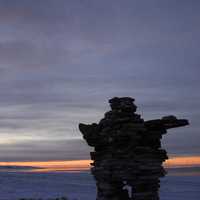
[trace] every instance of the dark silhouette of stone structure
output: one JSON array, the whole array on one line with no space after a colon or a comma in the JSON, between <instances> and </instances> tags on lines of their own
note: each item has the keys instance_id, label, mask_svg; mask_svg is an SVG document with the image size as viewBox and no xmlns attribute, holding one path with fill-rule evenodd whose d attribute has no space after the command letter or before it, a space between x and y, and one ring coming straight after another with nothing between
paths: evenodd
<instances>
[{"instance_id":1,"label":"dark silhouette of stone structure","mask_svg":"<svg viewBox=\"0 0 200 200\"><path fill-rule=\"evenodd\" d=\"M165 175L165 171L162 165L163 162L168 158L165 150L161 148L161 139L163 134L166 134L167 129L188 125L188 121L184 119L178 119L173 116L167 116L160 119L145 121L139 115L135 113L137 108L134 103L134 98L126 97L120 98L116 97L109 100L111 111L105 113L105 116L98 124L94 123L90 125L79 124L79 128L84 138L90 146L94 147L94 152L91 152L91 158L93 161L91 171L95 178L97 187L97 200L159 200L159 192L160 183L159 178Z\"/></svg>"}]
</instances>

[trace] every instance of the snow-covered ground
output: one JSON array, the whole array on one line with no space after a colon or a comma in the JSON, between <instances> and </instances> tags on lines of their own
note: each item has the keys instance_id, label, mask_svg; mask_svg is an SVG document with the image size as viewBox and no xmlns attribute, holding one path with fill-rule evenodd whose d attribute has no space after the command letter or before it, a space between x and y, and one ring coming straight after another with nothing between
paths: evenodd
<instances>
[{"instance_id":1,"label":"snow-covered ground","mask_svg":"<svg viewBox=\"0 0 200 200\"><path fill-rule=\"evenodd\" d=\"M95 200L95 184L93 179L89 172L81 173L65 173L61 172L47 173L41 173L19 172L0 172L0 200L14 200L25 197L30 199L31 197L38 198L40 197L45 198L67 196L71 199L86 200ZM161 200L200 200L200 176L197 174L193 174L183 175L171 173L167 177L161 179L161 188L160 192Z\"/></svg>"}]
</instances>

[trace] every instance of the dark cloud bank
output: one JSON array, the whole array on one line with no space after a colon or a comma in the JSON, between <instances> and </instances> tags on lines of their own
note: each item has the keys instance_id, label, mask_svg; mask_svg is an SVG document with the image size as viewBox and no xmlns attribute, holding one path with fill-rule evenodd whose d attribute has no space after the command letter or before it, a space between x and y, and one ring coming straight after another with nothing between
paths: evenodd
<instances>
[{"instance_id":1,"label":"dark cloud bank","mask_svg":"<svg viewBox=\"0 0 200 200\"><path fill-rule=\"evenodd\" d=\"M156 1L112 0L76 0L41 1L27 0L0 0L0 20L1 24L0 37L0 129L1 143L0 160L27 160L72 159L87 158L89 148L80 140L81 136L77 128L79 122L88 122L98 121L108 108L107 99L114 96L135 96L139 112L147 119L161 117L162 115L175 114L179 117L189 118L191 126L177 131L171 131L164 139L163 144L171 154L183 155L200 154L199 142L199 116L200 98L199 89L200 81L199 52L200 40L199 13L200 5L199 1L193 0L189 1L183 0Z\"/></svg>"}]
</instances>

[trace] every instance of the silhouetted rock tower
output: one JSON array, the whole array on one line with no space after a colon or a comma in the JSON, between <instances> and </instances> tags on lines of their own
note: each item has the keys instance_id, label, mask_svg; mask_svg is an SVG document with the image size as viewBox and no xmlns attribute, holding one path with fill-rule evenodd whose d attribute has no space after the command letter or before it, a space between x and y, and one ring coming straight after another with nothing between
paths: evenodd
<instances>
[{"instance_id":1,"label":"silhouetted rock tower","mask_svg":"<svg viewBox=\"0 0 200 200\"><path fill-rule=\"evenodd\" d=\"M91 158L93 161L91 171L95 178L97 187L97 200L159 200L159 192L158 192L160 185L159 177L165 176L165 171L162 165L163 162L168 158L165 150L161 148L161 139L163 134L166 134L167 129L188 125L188 121L184 119L178 119L173 116L167 116L160 119L145 121L139 115L135 113L137 108L134 104L134 98L126 97L120 98L116 97L109 100L111 111L105 113L105 116L98 124L94 123L90 125L79 124L79 128L84 138L90 146L94 147L94 152L91 152Z\"/></svg>"}]
</instances>

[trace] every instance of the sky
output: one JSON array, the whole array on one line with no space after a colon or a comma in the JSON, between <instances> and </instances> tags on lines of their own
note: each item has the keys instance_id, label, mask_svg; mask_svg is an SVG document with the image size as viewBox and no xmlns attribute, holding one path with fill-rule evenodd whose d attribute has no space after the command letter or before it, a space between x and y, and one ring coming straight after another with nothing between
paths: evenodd
<instances>
[{"instance_id":1,"label":"sky","mask_svg":"<svg viewBox=\"0 0 200 200\"><path fill-rule=\"evenodd\" d=\"M0 139L0 162L64 160L70 160L89 159L89 154L91 150L83 140L78 129L78 123L88 123L97 122L102 118L104 113L109 110L108 99L117 96L130 96L136 98L137 111L145 120L160 118L165 115L176 115L177 117L190 119L190 126L172 130L163 138L162 144L172 156L200 156L199 136L200 122L200 95L199 91L200 81L200 57L199 53L200 39L200 2L196 0L100 0L37 0L0 0Z\"/></svg>"}]
</instances>

